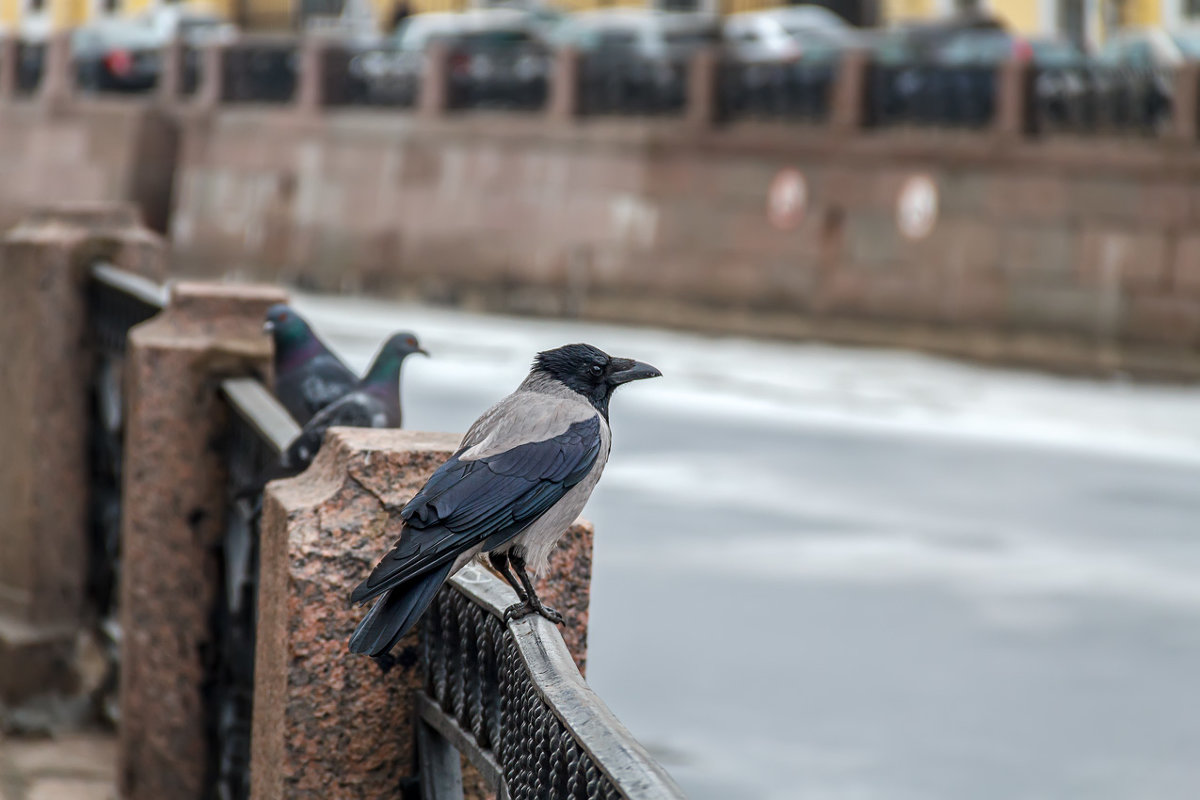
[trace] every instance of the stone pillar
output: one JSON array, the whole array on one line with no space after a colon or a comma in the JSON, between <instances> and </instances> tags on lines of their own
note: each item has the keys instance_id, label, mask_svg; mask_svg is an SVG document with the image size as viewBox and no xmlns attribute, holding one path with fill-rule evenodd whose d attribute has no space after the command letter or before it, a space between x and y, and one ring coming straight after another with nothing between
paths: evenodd
<instances>
[{"instance_id":1,"label":"stone pillar","mask_svg":"<svg viewBox=\"0 0 1200 800\"><path fill-rule=\"evenodd\" d=\"M42 694L80 691L74 645L85 612L89 486L88 471L89 394L93 362L88 340L86 290L90 264L101 259L159 281L165 273L164 246L159 238L141 226L131 206L56 209L32 214L0 241L0 341L5 345L0 367L0 434L3 456L0 460L0 705L13 707Z\"/></svg>"},{"instance_id":2,"label":"stone pillar","mask_svg":"<svg viewBox=\"0 0 1200 800\"><path fill-rule=\"evenodd\" d=\"M567 48L557 52L553 61L553 69L549 89L548 114L551 120L558 122L569 122L577 117L580 109L579 86L579 69L580 59L579 52L573 48Z\"/></svg>"},{"instance_id":3,"label":"stone pillar","mask_svg":"<svg viewBox=\"0 0 1200 800\"><path fill-rule=\"evenodd\" d=\"M693 54L687 65L687 87L685 116L689 124L698 128L709 128L718 121L720 111L717 90L719 76L720 56L715 48L706 47L700 49Z\"/></svg>"},{"instance_id":4,"label":"stone pillar","mask_svg":"<svg viewBox=\"0 0 1200 800\"><path fill-rule=\"evenodd\" d=\"M175 286L165 312L130 331L126 360L127 412L122 498L120 615L123 634L121 656L119 777L124 800L201 799L207 761L205 686L205 657L212 650L210 626L218 580L213 550L223 533L225 479L219 439L225 429L224 406L217 397L218 379L239 375L267 376L271 352L269 338L261 331L267 307L287 299L286 293L271 286L183 283Z\"/></svg>"},{"instance_id":5,"label":"stone pillar","mask_svg":"<svg viewBox=\"0 0 1200 800\"><path fill-rule=\"evenodd\" d=\"M43 71L38 91L38 99L45 108L52 111L59 110L73 99L75 87L75 77L71 54L70 30L54 31L47 39Z\"/></svg>"},{"instance_id":6,"label":"stone pillar","mask_svg":"<svg viewBox=\"0 0 1200 800\"><path fill-rule=\"evenodd\" d=\"M449 48L443 43L435 43L425 52L423 68L420 75L417 102L419 115L429 117L439 117L445 114L449 107Z\"/></svg>"},{"instance_id":7,"label":"stone pillar","mask_svg":"<svg viewBox=\"0 0 1200 800\"><path fill-rule=\"evenodd\" d=\"M198 108L205 111L215 110L222 102L224 97L224 76L225 60L228 47L227 43L208 43L202 48L199 84L195 96L195 103Z\"/></svg>"},{"instance_id":8,"label":"stone pillar","mask_svg":"<svg viewBox=\"0 0 1200 800\"><path fill-rule=\"evenodd\" d=\"M300 59L295 104L297 110L301 115L316 116L325 104L325 68L330 47L326 39L319 37L306 37L301 40L299 51Z\"/></svg>"},{"instance_id":9,"label":"stone pillar","mask_svg":"<svg viewBox=\"0 0 1200 800\"><path fill-rule=\"evenodd\" d=\"M830 123L835 132L842 133L857 132L869 124L870 56L868 52L860 50L850 50L843 54L835 77L831 100Z\"/></svg>"},{"instance_id":10,"label":"stone pillar","mask_svg":"<svg viewBox=\"0 0 1200 800\"><path fill-rule=\"evenodd\" d=\"M1194 145L1200 132L1200 62L1188 61L1180 65L1175 72L1172 98L1172 115L1170 135L1175 140L1190 146Z\"/></svg>"},{"instance_id":11,"label":"stone pillar","mask_svg":"<svg viewBox=\"0 0 1200 800\"><path fill-rule=\"evenodd\" d=\"M350 606L349 595L397 538L401 526L395 513L458 446L459 436L395 430L334 429L310 470L296 478L270 484L265 494L260 550L260 579L251 766L252 798L302 800L331 797L372 799L391 795L414 767L412 692L421 686L417 632L409 634L392 652L396 662L386 674L371 658L348 653L347 640L366 610ZM585 661L593 528L582 520L570 528L553 557L549 576L537 588L565 617L564 635L582 670Z\"/></svg>"},{"instance_id":12,"label":"stone pillar","mask_svg":"<svg viewBox=\"0 0 1200 800\"><path fill-rule=\"evenodd\" d=\"M0 103L11 101L15 97L17 88L17 75L18 53L17 40L13 36L0 34Z\"/></svg>"},{"instance_id":13,"label":"stone pillar","mask_svg":"<svg viewBox=\"0 0 1200 800\"><path fill-rule=\"evenodd\" d=\"M160 54L161 62L161 67L156 88L158 102L165 106L171 106L178 102L182 87L184 49L182 40L174 36L162 49Z\"/></svg>"},{"instance_id":14,"label":"stone pillar","mask_svg":"<svg viewBox=\"0 0 1200 800\"><path fill-rule=\"evenodd\" d=\"M993 129L998 136L1008 139L1024 137L1032 131L1032 115L1031 102L1032 72L1028 63L1015 61L1007 61L996 70L996 94Z\"/></svg>"}]
</instances>

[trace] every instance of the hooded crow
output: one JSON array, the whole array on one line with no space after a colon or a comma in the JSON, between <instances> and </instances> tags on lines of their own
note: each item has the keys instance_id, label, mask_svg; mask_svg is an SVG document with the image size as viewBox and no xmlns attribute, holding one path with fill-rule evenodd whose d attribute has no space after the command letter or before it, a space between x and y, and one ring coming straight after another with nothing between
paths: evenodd
<instances>
[{"instance_id":1,"label":"hooded crow","mask_svg":"<svg viewBox=\"0 0 1200 800\"><path fill-rule=\"evenodd\" d=\"M264 329L272 335L274 342L275 395L298 423L304 426L321 408L355 389L359 377L343 363L315 334L307 322L287 304L275 304L268 309Z\"/></svg>"},{"instance_id":2,"label":"hooded crow","mask_svg":"<svg viewBox=\"0 0 1200 800\"><path fill-rule=\"evenodd\" d=\"M376 356L363 379L351 390L318 411L303 427L300 433L283 454L280 465L291 474L306 469L315 457L322 443L326 431L331 427L398 428L402 423L399 386L401 370L404 360L413 353L429 354L419 343L415 335L408 332L400 332L390 337Z\"/></svg>"},{"instance_id":3,"label":"hooded crow","mask_svg":"<svg viewBox=\"0 0 1200 800\"><path fill-rule=\"evenodd\" d=\"M476 557L485 554L494 568L510 583L522 601L506 610L506 619L536 612L559 624L562 615L540 602L526 569L543 574L554 545L583 509L603 470L610 451L609 401L616 386L662 375L655 367L629 359L612 357L588 344L572 344L538 354L529 373L517 390L484 413L469 429L455 454L438 469L400 513L404 526L394 547L350 596L358 604L379 598L349 639L350 651L380 657L387 653L414 625L448 577Z\"/></svg>"}]
</instances>

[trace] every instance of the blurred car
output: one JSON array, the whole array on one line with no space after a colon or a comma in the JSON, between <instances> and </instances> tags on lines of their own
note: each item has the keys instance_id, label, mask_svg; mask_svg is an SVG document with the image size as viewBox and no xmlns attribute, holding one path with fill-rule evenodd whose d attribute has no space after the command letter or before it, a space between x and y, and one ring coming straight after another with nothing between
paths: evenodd
<instances>
[{"instance_id":1,"label":"blurred car","mask_svg":"<svg viewBox=\"0 0 1200 800\"><path fill-rule=\"evenodd\" d=\"M71 36L72 55L79 87L86 91L111 91L134 92L149 90L156 84L160 69L162 40L156 32L144 25L125 20L105 20L75 29Z\"/></svg>"},{"instance_id":2,"label":"blurred car","mask_svg":"<svg viewBox=\"0 0 1200 800\"><path fill-rule=\"evenodd\" d=\"M174 38L179 38L188 45L199 46L212 42L229 42L237 36L237 26L207 7L182 4L169 4L156 6L132 18L133 22L151 30L164 44Z\"/></svg>"},{"instance_id":3,"label":"blurred car","mask_svg":"<svg viewBox=\"0 0 1200 800\"><path fill-rule=\"evenodd\" d=\"M1100 63L1137 69L1173 68L1186 61L1200 59L1200 27L1184 27L1169 31L1156 27L1121 29L1109 36L1104 44L1096 53L1096 60Z\"/></svg>"},{"instance_id":4,"label":"blurred car","mask_svg":"<svg viewBox=\"0 0 1200 800\"><path fill-rule=\"evenodd\" d=\"M434 43L444 43L449 49L448 69L452 103L479 105L478 89L492 96L502 105L535 103L544 92L549 70L550 47L535 33L536 23L527 12L509 9L485 9L458 13L444 12L418 14L408 18L381 47L369 49L354 56L349 63L350 76L361 83L369 102L404 105L415 102L424 55Z\"/></svg>"},{"instance_id":5,"label":"blurred car","mask_svg":"<svg viewBox=\"0 0 1200 800\"><path fill-rule=\"evenodd\" d=\"M586 55L622 57L637 57L649 61L684 61L700 47L719 45L721 41L719 24L716 18L710 15L687 12L663 12L634 9L618 9L584 12L577 14L561 28L557 37L559 44L574 47Z\"/></svg>"},{"instance_id":6,"label":"blurred car","mask_svg":"<svg viewBox=\"0 0 1200 800\"><path fill-rule=\"evenodd\" d=\"M852 29L833 13L818 7L796 7L792 9L738 13L727 16L722 27L723 51L732 59L741 63L761 63L797 60L801 58L832 58L858 40ZM822 14L789 14L794 11L824 12L838 22L831 22Z\"/></svg>"}]
</instances>

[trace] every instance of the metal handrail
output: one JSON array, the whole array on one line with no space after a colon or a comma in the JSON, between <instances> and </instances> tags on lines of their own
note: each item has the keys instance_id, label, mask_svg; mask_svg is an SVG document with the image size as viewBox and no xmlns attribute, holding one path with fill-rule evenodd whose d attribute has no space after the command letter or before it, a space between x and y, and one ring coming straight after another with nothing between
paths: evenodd
<instances>
[{"instance_id":1,"label":"metal handrail","mask_svg":"<svg viewBox=\"0 0 1200 800\"><path fill-rule=\"evenodd\" d=\"M471 564L452 577L429 612L422 633L428 679L426 691L418 703L418 717L463 754L502 797L557 796L568 786L569 796L654 800L685 797L679 787L585 682L555 625L533 614L504 624L504 610L519 600L513 590L479 565ZM537 728L538 757L520 751L523 730ZM545 711L562 727L557 735L535 718ZM422 784L455 785L443 776L422 775ZM458 641L437 641L442 630L449 630ZM470 604L466 612L484 619L464 619L462 603ZM507 728L504 721L524 723L519 731ZM529 711L530 691L540 710ZM490 700L482 695L494 691L499 696ZM439 617L453 620L449 626L439 623ZM456 655L462 655L462 663L451 663ZM473 730L463 729L464 719ZM512 675L515 666L523 675ZM477 678L479 685L466 685Z\"/></svg>"}]
</instances>

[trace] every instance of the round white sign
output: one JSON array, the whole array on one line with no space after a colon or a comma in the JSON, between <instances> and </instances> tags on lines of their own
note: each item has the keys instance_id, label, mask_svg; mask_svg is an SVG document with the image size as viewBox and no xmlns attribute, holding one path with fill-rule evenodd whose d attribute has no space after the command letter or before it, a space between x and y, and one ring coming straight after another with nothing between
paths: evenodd
<instances>
[{"instance_id":1,"label":"round white sign","mask_svg":"<svg viewBox=\"0 0 1200 800\"><path fill-rule=\"evenodd\" d=\"M906 180L899 194L896 210L897 225L902 235L910 239L922 239L933 230L937 220L939 199L936 184L928 175L915 175Z\"/></svg>"},{"instance_id":2,"label":"round white sign","mask_svg":"<svg viewBox=\"0 0 1200 800\"><path fill-rule=\"evenodd\" d=\"M794 229L803 221L807 200L807 185L803 174L793 168L785 168L779 172L771 182L768 194L767 213L768 221L776 228L782 230Z\"/></svg>"}]
</instances>

